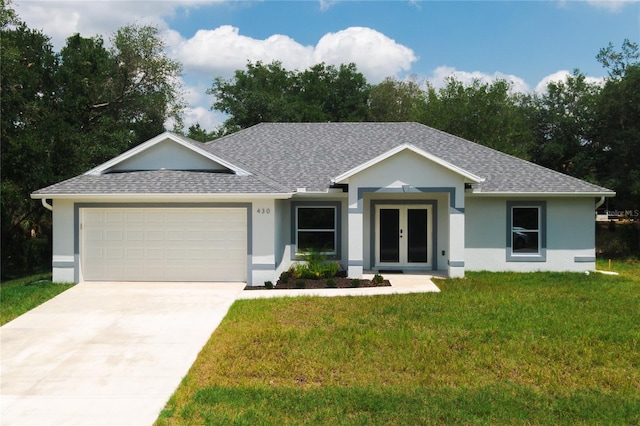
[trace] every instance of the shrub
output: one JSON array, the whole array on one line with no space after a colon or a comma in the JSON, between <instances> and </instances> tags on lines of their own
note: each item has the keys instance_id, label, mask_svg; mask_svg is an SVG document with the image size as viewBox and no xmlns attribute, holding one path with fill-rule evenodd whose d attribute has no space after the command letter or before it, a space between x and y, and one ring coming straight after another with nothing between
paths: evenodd
<instances>
[{"instance_id":1,"label":"shrub","mask_svg":"<svg viewBox=\"0 0 640 426\"><path fill-rule=\"evenodd\" d=\"M340 267L338 262L332 261L328 261L326 255L320 251L314 250L304 254L305 263L296 263L294 266L295 273L297 277L311 279L331 278L336 275Z\"/></svg>"},{"instance_id":2,"label":"shrub","mask_svg":"<svg viewBox=\"0 0 640 426\"><path fill-rule=\"evenodd\" d=\"M288 271L284 271L280 274L279 281L279 282L284 283L290 282L289 281L292 275L291 270L286 270Z\"/></svg>"},{"instance_id":3,"label":"shrub","mask_svg":"<svg viewBox=\"0 0 640 426\"><path fill-rule=\"evenodd\" d=\"M306 287L306 283L304 279L297 279L295 284L296 288L300 289L304 289Z\"/></svg>"},{"instance_id":4,"label":"shrub","mask_svg":"<svg viewBox=\"0 0 640 426\"><path fill-rule=\"evenodd\" d=\"M601 257L622 258L626 258L630 256L640 256L640 223L636 222L621 222L598 222L596 226L596 248L597 252Z\"/></svg>"},{"instance_id":5,"label":"shrub","mask_svg":"<svg viewBox=\"0 0 640 426\"><path fill-rule=\"evenodd\" d=\"M336 288L337 286L336 280L333 278L328 278L326 282L326 286L329 288Z\"/></svg>"},{"instance_id":6,"label":"shrub","mask_svg":"<svg viewBox=\"0 0 640 426\"><path fill-rule=\"evenodd\" d=\"M356 278L355 278L351 280L351 287L355 288L360 287L361 283L360 279Z\"/></svg>"},{"instance_id":7,"label":"shrub","mask_svg":"<svg viewBox=\"0 0 640 426\"><path fill-rule=\"evenodd\" d=\"M372 280L373 283L378 284L382 284L384 280L383 276L379 274L375 274Z\"/></svg>"},{"instance_id":8,"label":"shrub","mask_svg":"<svg viewBox=\"0 0 640 426\"><path fill-rule=\"evenodd\" d=\"M268 289L273 289L274 286L273 285L272 281L265 281L264 284L265 288Z\"/></svg>"}]
</instances>

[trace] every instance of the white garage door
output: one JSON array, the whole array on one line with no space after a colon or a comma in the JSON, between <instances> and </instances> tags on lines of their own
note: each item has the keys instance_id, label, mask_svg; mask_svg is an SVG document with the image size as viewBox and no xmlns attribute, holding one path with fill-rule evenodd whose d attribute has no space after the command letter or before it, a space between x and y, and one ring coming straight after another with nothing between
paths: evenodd
<instances>
[{"instance_id":1,"label":"white garage door","mask_svg":"<svg viewBox=\"0 0 640 426\"><path fill-rule=\"evenodd\" d=\"M247 232L246 209L242 208L83 208L81 216L81 267L85 281L246 281L247 267Z\"/></svg>"}]
</instances>

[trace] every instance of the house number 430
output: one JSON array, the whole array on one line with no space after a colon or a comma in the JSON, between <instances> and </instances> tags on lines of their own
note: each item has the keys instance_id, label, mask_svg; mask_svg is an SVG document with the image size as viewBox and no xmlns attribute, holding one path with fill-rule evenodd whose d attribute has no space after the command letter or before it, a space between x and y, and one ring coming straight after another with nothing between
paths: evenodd
<instances>
[{"instance_id":1,"label":"house number 430","mask_svg":"<svg viewBox=\"0 0 640 426\"><path fill-rule=\"evenodd\" d=\"M270 214L271 212L270 208L258 208L257 211L258 214Z\"/></svg>"}]
</instances>

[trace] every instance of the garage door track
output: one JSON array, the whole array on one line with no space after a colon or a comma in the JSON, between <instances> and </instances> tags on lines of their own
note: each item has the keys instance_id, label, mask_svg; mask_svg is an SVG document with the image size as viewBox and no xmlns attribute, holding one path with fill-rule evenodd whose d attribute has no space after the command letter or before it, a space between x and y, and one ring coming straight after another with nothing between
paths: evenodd
<instances>
[{"instance_id":1,"label":"garage door track","mask_svg":"<svg viewBox=\"0 0 640 426\"><path fill-rule=\"evenodd\" d=\"M244 287L243 283L81 283L35 309L1 327L0 420L1 425L25 425L62 424L95 425L152 424L194 361L200 351Z\"/></svg>"}]
</instances>

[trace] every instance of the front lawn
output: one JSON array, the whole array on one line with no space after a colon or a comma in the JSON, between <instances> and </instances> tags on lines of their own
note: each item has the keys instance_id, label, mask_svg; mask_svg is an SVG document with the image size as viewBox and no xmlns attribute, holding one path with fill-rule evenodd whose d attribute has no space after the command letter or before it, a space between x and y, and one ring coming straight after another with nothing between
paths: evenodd
<instances>
[{"instance_id":1,"label":"front lawn","mask_svg":"<svg viewBox=\"0 0 640 426\"><path fill-rule=\"evenodd\" d=\"M160 415L158 425L199 424L342 424L395 425L469 423L496 424L640 424L640 263L623 266L624 274L619 276L549 273L468 273L466 279L437 281L442 293L369 297L265 299L236 302Z\"/></svg>"},{"instance_id":2,"label":"front lawn","mask_svg":"<svg viewBox=\"0 0 640 426\"><path fill-rule=\"evenodd\" d=\"M51 283L51 273L45 273L12 280L5 281L0 284L0 326L43 303L62 292L73 286L73 284L69 284Z\"/></svg>"}]
</instances>

